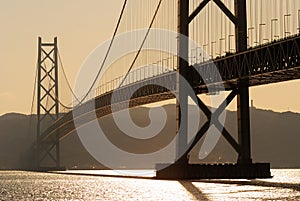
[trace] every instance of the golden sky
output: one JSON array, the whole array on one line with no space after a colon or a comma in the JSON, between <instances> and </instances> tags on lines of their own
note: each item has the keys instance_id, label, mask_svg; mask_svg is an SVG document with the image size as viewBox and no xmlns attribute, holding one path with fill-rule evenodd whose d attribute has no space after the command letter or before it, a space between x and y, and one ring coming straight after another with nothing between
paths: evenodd
<instances>
[{"instance_id":1,"label":"golden sky","mask_svg":"<svg viewBox=\"0 0 300 201\"><path fill-rule=\"evenodd\" d=\"M38 36L42 37L44 41L53 42L53 37L58 36L59 48L66 72L72 84L74 83L78 70L90 52L101 43L110 38L113 32L123 1L119 0L106 1L102 0L74 0L70 1L54 0L49 1L43 0L0 0L0 24L1 28L0 41L0 73L1 77L0 82L0 114L11 112L25 113L29 113L32 97L32 91L36 67L37 53L37 40ZM250 93L251 99L254 99L255 106L259 108L270 109L277 111L285 111L289 110L300 112L300 101L298 100L300 91L300 81L292 81L279 84L268 85L251 88Z\"/></svg>"}]
</instances>

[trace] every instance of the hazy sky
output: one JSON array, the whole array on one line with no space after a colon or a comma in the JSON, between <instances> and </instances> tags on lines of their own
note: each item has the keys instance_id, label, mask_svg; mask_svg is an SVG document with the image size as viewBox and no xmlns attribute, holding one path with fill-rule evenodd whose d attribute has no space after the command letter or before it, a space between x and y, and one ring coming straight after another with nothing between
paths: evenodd
<instances>
[{"instance_id":1,"label":"hazy sky","mask_svg":"<svg viewBox=\"0 0 300 201\"><path fill-rule=\"evenodd\" d=\"M28 0L24 1L18 0L0 0L0 24L1 28L0 41L0 73L1 77L0 82L0 114L11 112L30 113L30 108L37 56L37 40L38 36L42 37L44 41L52 42L54 36L58 37L60 53L61 53L66 72L73 84L80 66L91 51L102 42L110 38L115 26L117 18L119 14L123 0L103 1L105 0L91 0L87 1L79 0L66 1L58 0ZM290 110L300 112L300 101L298 100L300 91L300 81L293 81L279 84L268 85L252 88L250 94L256 107L281 111Z\"/></svg>"}]
</instances>

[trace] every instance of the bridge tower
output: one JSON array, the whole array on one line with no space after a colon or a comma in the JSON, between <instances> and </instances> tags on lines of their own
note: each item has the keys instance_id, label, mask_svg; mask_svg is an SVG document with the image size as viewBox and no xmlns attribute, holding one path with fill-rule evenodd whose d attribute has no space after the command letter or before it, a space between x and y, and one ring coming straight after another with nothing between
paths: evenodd
<instances>
[{"instance_id":1,"label":"bridge tower","mask_svg":"<svg viewBox=\"0 0 300 201\"><path fill-rule=\"evenodd\" d=\"M183 83L184 79L188 81L188 66L189 68L188 58L189 44L188 46L189 26L188 20L189 14L189 0L178 0L178 26L177 31L179 35L178 40L178 64L176 82L176 88L178 95L178 100L176 100L176 133L178 133L177 152L177 158L183 153L186 148L187 144L188 122L188 95ZM185 166L188 162L187 152L176 162L180 166Z\"/></svg>"},{"instance_id":2,"label":"bridge tower","mask_svg":"<svg viewBox=\"0 0 300 201\"><path fill-rule=\"evenodd\" d=\"M270 163L252 163L251 154L250 131L249 93L249 79L240 79L235 87L225 100L213 114L204 103L198 98L197 102L199 107L205 114L208 120L198 132L194 141L179 160L165 169L157 171L157 178L164 178L168 179L175 178L263 178L271 177L270 168ZM190 22L197 16L210 1L213 1L235 26L236 38L236 48L237 52L242 52L247 50L247 29L246 0L234 0L235 10L233 14L221 0L203 0L195 10L189 15L189 0L178 0L178 33L184 37L179 37L178 46L178 71L181 76L187 80L193 79L189 75L189 66L188 62L189 46L188 48L189 26ZM238 155L237 163L224 165L215 164L207 165L197 165L188 163L188 155L191 150L204 135L212 124L214 124L233 148L237 151ZM186 147L187 143L188 123L188 95L182 84L181 80L178 75L176 83L177 92L179 93L179 100L176 104L176 119L177 131L179 131L178 152L182 154L181 149ZM238 143L234 139L222 125L218 121L218 117L234 98L237 97L238 135Z\"/></svg>"},{"instance_id":3,"label":"bridge tower","mask_svg":"<svg viewBox=\"0 0 300 201\"><path fill-rule=\"evenodd\" d=\"M240 151L237 162L240 164L252 164L251 154L250 133L250 123L249 100L249 79L244 79L239 81L237 99L238 133L238 139L240 147ZM237 22L235 25L236 33L236 48L237 52L247 51L247 25L246 4L246 0L235 0L235 11Z\"/></svg>"},{"instance_id":4,"label":"bridge tower","mask_svg":"<svg viewBox=\"0 0 300 201\"><path fill-rule=\"evenodd\" d=\"M54 121L58 119L59 115L58 88L58 59L57 38L55 37L53 43L43 43L40 36L38 39L38 66L37 89L37 127L36 150L36 168L39 170L43 170L58 169L60 166L60 146L58 134L50 141L45 142L41 140L41 136L44 130Z\"/></svg>"}]
</instances>

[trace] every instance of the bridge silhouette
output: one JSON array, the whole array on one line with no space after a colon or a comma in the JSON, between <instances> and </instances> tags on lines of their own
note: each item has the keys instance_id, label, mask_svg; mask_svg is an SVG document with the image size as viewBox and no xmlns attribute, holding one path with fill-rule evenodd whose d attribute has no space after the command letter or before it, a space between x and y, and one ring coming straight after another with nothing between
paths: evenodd
<instances>
[{"instance_id":1,"label":"bridge silhouette","mask_svg":"<svg viewBox=\"0 0 300 201\"><path fill-rule=\"evenodd\" d=\"M300 9L292 12L289 8L298 6L294 1L291 5L285 3L286 10L281 17L274 9L273 15L261 14L256 17L252 7L262 9L264 5L254 2L243 0L235 0L233 7L229 1L214 0L190 1L178 0L178 5L165 3L171 1L157 1L157 6L150 15L148 31L152 29L153 23L159 16L159 11L165 6L165 11L173 8L173 16L178 15L178 25L176 24L178 35L178 55L167 55L160 54L156 63L147 63L136 69L132 68L142 51L144 43L148 36L147 31L143 41L132 62L124 76L118 77L95 88L93 97L89 98L92 88L80 99L74 95L77 101L74 107L68 107L61 102L58 93L59 89L58 74L59 60L57 40L55 37L54 43L43 43L39 37L37 92L37 111L38 117L36 151L36 168L42 170L60 169L60 141L68 135L76 132L77 128L84 127L90 122L102 117L122 110L147 104L177 98L176 111L177 116L176 123L179 140L177 150L182 153L176 161L165 168L157 170L157 178L261 178L270 177L270 163L253 163L251 157L249 109L249 87L292 80L300 78L300 36L297 32L297 27L290 28L297 23L289 23L289 20L294 19L300 23L299 13ZM238 154L237 164L189 164L188 155L193 148L206 133L213 124ZM235 34L226 31L226 26L220 28L222 33L219 37L219 53L216 47L217 42L207 36L199 41L204 49L198 47L190 50L188 39L199 40L201 20L206 21L206 28L211 29L219 23L210 18L212 12L220 12L221 27L227 16L235 30ZM188 123L188 97L192 97L207 118L207 120L199 130L191 142L187 143ZM237 97L238 131L238 143L220 122L219 117L235 97ZM224 101L214 110L210 110L198 96L191 96L184 87L183 79L187 80L195 94L216 94L222 91L231 91ZM115 36L126 13L126 7L130 11L128 2L125 0L113 38L106 54L109 55ZM53 167L44 167L42 162L48 155L53 161ZM270 37L263 38L263 27L267 25L267 21L270 25ZM283 29L281 35L275 25L281 21ZM163 19L168 18L168 25L176 19L165 14ZM251 33L254 29L258 41L252 41ZM263 22L255 23L251 21L256 18L265 18ZM63 113L59 111L59 105L68 110ZM211 50L210 56L205 56L205 49ZM49 70L45 64L49 60L52 66ZM48 85L43 84L45 79L50 79ZM50 99L52 104L45 103L45 99ZM271 1L277 11L276 1ZM112 102L113 93L118 98ZM227 41L227 48L221 44ZM47 122L47 126L42 128L45 121ZM235 37L235 42L232 41L231 37ZM175 98L174 91L179 95ZM163 68L164 62L168 68ZM203 12L205 17L199 16ZM235 50L231 48L235 43Z\"/></svg>"}]
</instances>

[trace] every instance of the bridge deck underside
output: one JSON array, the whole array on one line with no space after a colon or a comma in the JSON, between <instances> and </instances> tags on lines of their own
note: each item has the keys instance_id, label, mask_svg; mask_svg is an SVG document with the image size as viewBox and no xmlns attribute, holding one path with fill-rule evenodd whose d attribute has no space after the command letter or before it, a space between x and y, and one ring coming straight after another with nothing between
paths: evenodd
<instances>
[{"instance_id":1,"label":"bridge deck underside","mask_svg":"<svg viewBox=\"0 0 300 201\"><path fill-rule=\"evenodd\" d=\"M255 86L292 80L296 79L300 79L300 35L290 38L236 54L203 63L194 65L194 68L190 68L191 84L197 94L206 93L209 86L216 90L231 90L237 87L240 79L249 80L249 86ZM69 134L75 131L74 121L76 121L76 126L83 126L87 123L96 119L112 113L111 105L114 105L114 111L119 111L128 107L134 107L150 103L157 102L174 98L172 91L176 91L176 72L169 72L164 74L134 83L104 94L99 95L93 100L89 101L67 113L52 125L42 134L41 138L43 142L51 144L54 140L57 132L61 139L65 137ZM113 103L111 102L113 93L115 96ZM199 72L195 74L195 68ZM216 68L212 68L213 63Z\"/></svg>"},{"instance_id":2,"label":"bridge deck underside","mask_svg":"<svg viewBox=\"0 0 300 201\"><path fill-rule=\"evenodd\" d=\"M289 81L293 80L300 79L300 67L296 67L294 68L288 69L272 72L265 73L257 75L250 76L244 78L249 80L249 84L248 85L249 87L253 86L257 86L276 83L281 82ZM225 89L227 91L232 90L232 89L237 87L239 79L235 79L231 80L221 82L205 85L200 85L195 89L200 92L197 93L199 94L208 92L207 87L208 86L212 86L217 90L221 88L221 87Z\"/></svg>"}]
</instances>

